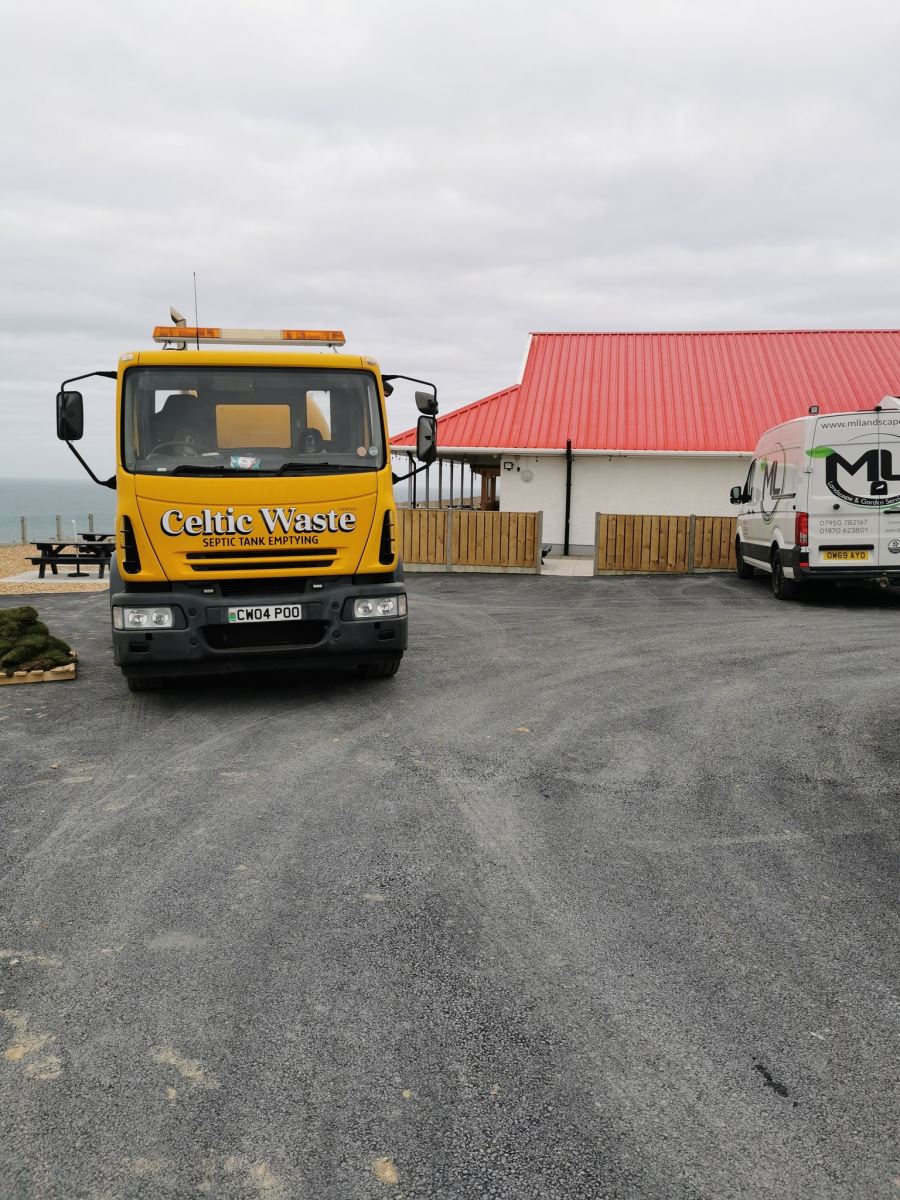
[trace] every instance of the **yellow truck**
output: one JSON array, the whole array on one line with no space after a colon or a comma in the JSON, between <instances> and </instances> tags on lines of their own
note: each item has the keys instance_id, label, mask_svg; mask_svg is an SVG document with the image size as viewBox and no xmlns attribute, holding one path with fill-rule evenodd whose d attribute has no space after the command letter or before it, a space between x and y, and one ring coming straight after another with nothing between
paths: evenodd
<instances>
[{"instance_id":1,"label":"yellow truck","mask_svg":"<svg viewBox=\"0 0 900 1200\"><path fill-rule=\"evenodd\" d=\"M407 644L407 598L400 559L385 398L399 378L423 387L414 393L419 411L417 454L423 469L436 458L436 386L401 374L384 376L375 360L342 352L345 336L337 330L235 330L177 324L154 329L155 350L122 354L116 372L96 371L64 381L57 396L57 431L93 479L117 492L116 550L110 567L110 606L115 659L132 691L146 691L173 677L253 670L288 670L339 662L355 664L365 676L395 675ZM93 376L116 379L116 476L100 480L73 444L83 436L83 397L70 385Z\"/></svg>"}]
</instances>

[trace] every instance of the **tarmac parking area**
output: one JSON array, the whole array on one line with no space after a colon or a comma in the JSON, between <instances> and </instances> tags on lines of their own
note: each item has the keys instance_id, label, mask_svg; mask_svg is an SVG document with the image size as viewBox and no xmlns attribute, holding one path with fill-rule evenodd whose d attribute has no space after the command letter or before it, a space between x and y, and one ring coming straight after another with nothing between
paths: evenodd
<instances>
[{"instance_id":1,"label":"tarmac parking area","mask_svg":"<svg viewBox=\"0 0 900 1200\"><path fill-rule=\"evenodd\" d=\"M42 618L81 653L77 682L0 689L0 1197L72 1200L81 1197L441 1198L723 1200L734 1197L860 1198L900 1196L897 1156L898 800L900 597L894 592L824 591L797 605L774 601L767 581L718 576L583 579L474 575L410 576L411 647L395 679L364 681L353 674L185 682L160 693L130 695L111 659L105 595L36 597Z\"/></svg>"}]
</instances>

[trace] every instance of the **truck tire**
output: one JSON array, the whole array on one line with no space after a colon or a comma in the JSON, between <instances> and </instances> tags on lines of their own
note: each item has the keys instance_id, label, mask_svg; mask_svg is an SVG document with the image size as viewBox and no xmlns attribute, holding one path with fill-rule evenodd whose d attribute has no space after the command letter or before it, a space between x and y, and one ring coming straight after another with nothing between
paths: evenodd
<instances>
[{"instance_id":1,"label":"truck tire","mask_svg":"<svg viewBox=\"0 0 900 1200\"><path fill-rule=\"evenodd\" d=\"M802 586L799 581L785 578L780 552L777 548L773 551L771 560L772 572L772 587L774 596L778 599L787 601L799 599L802 593Z\"/></svg>"},{"instance_id":2,"label":"truck tire","mask_svg":"<svg viewBox=\"0 0 900 1200\"><path fill-rule=\"evenodd\" d=\"M125 672L125 679L129 691L133 693L157 690L164 686L164 678L156 676L137 675Z\"/></svg>"},{"instance_id":3,"label":"truck tire","mask_svg":"<svg viewBox=\"0 0 900 1200\"><path fill-rule=\"evenodd\" d=\"M384 656L375 660L358 664L358 670L364 678L386 678L395 675L399 669L403 654L393 654Z\"/></svg>"},{"instance_id":4,"label":"truck tire","mask_svg":"<svg viewBox=\"0 0 900 1200\"><path fill-rule=\"evenodd\" d=\"M755 573L755 569L744 561L740 539L736 539L735 544L736 572L738 578L742 580L747 580L753 577Z\"/></svg>"}]
</instances>

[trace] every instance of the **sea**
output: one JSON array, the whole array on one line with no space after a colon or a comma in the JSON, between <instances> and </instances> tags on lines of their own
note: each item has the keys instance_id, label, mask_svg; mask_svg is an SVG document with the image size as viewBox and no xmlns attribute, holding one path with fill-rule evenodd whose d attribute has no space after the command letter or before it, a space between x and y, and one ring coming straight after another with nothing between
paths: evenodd
<instances>
[{"instance_id":1,"label":"sea","mask_svg":"<svg viewBox=\"0 0 900 1200\"><path fill-rule=\"evenodd\" d=\"M21 518L25 517L27 525L27 541L50 539L57 536L57 514L63 539L70 540L76 535L89 530L92 515L94 531L112 533L115 529L115 491L95 484L88 479L78 480L0 478L0 544L19 543L22 539Z\"/></svg>"}]
</instances>

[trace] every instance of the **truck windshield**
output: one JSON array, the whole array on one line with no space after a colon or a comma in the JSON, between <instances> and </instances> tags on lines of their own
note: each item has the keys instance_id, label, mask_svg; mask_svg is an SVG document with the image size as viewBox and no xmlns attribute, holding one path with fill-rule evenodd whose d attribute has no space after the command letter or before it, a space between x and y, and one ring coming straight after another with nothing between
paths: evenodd
<instances>
[{"instance_id":1,"label":"truck windshield","mask_svg":"<svg viewBox=\"0 0 900 1200\"><path fill-rule=\"evenodd\" d=\"M188 367L132 367L125 376L122 441L122 461L128 471L150 474L223 474L253 472L291 474L373 471L385 465L385 445L375 381L371 374L342 368Z\"/></svg>"}]
</instances>

